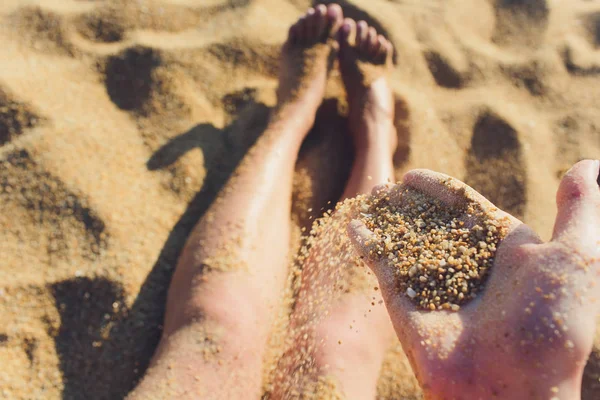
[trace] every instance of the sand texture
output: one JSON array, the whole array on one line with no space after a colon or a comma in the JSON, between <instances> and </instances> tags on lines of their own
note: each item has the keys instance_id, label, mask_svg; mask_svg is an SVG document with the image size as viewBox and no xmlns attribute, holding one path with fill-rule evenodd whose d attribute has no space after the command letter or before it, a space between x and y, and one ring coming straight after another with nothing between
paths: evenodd
<instances>
[{"instance_id":1,"label":"sand texture","mask_svg":"<svg viewBox=\"0 0 600 400\"><path fill-rule=\"evenodd\" d=\"M279 50L290 25L311 4L307 0L2 0L0 6L0 327L0 399L119 399L129 392L144 371L159 339L168 282L186 237L261 130L275 101ZM548 239L555 214L554 198L560 177L576 160L600 157L600 0L342 0L345 15L367 21L391 40L396 49L391 85L396 96L396 123L400 144L394 160L398 177L411 168L428 168L460 178L507 211L524 220ZM293 222L305 226L308 216L341 194L352 158L338 69L332 73L327 97L301 153L295 182ZM399 347L395 344L381 373L379 399L413 399L421 396ZM600 337L584 377L583 399L600 399Z\"/></svg>"}]
</instances>

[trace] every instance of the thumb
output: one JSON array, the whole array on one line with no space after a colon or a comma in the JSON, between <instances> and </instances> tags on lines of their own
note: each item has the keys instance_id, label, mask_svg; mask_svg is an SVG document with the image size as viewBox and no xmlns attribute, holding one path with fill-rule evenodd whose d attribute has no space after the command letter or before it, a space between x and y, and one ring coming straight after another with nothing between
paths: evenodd
<instances>
[{"instance_id":1,"label":"thumb","mask_svg":"<svg viewBox=\"0 0 600 400\"><path fill-rule=\"evenodd\" d=\"M586 160L578 163L570 169L562 179L557 195L557 205L558 211L554 229L553 240L566 242L577 243L579 248L583 244L590 247L597 247L599 238L598 226L600 222L600 189L598 180L600 179L600 161Z\"/></svg>"}]
</instances>

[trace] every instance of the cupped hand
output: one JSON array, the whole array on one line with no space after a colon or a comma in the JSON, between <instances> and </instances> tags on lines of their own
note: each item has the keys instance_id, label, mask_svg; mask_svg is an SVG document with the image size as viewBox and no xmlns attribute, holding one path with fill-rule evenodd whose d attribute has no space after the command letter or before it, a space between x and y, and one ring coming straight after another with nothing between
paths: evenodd
<instances>
[{"instance_id":1,"label":"cupped hand","mask_svg":"<svg viewBox=\"0 0 600 400\"><path fill-rule=\"evenodd\" d=\"M599 182L600 161L581 161L564 176L557 194L558 211L552 240L545 244L531 229L515 218L494 207L489 201L463 183L445 175L425 170L415 170L405 174L402 184L375 188L379 195L384 191L391 194L399 189L409 187L434 198L451 207L465 197L477 203L495 217L509 222L508 234L500 244L484 290L473 300L461 307L459 311L423 311L400 288L395 267L385 258L372 257L372 247L377 238L360 220L354 220L347 228L354 245L378 278L384 300L394 327L426 396L443 399L479 399L502 398L523 399L562 399L579 398L583 369L592 347L600 301L600 192Z\"/></svg>"}]
</instances>

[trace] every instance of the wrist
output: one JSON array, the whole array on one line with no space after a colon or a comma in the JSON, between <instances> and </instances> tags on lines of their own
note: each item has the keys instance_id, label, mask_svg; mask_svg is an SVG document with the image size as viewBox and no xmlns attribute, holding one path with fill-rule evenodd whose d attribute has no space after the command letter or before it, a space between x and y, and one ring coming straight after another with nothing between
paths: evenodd
<instances>
[{"instance_id":1,"label":"wrist","mask_svg":"<svg viewBox=\"0 0 600 400\"><path fill-rule=\"evenodd\" d=\"M442 371L425 373L419 372L419 383L423 390L425 399L432 400L453 398L480 399L494 398L499 400L504 399L510 400L531 399L560 400L581 400L581 385L583 373L583 368L578 368L569 376L561 377L552 375L556 372L551 365L545 365L536 371L528 370L515 371L511 372L505 371L497 375L488 373L482 373L486 368L477 372L463 365L451 374Z\"/></svg>"}]
</instances>

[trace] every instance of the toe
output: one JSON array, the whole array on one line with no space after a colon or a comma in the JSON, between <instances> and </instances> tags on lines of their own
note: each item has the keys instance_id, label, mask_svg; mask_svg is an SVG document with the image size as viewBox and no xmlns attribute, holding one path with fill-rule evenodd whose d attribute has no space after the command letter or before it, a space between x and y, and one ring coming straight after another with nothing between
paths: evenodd
<instances>
[{"instance_id":1,"label":"toe","mask_svg":"<svg viewBox=\"0 0 600 400\"><path fill-rule=\"evenodd\" d=\"M381 61L381 51L386 49L385 48L385 38L381 35L377 35L377 43L373 48L373 59L376 63L380 63Z\"/></svg>"},{"instance_id":2,"label":"toe","mask_svg":"<svg viewBox=\"0 0 600 400\"><path fill-rule=\"evenodd\" d=\"M388 40L386 44L385 55L384 63L385 62L386 64L390 64L394 61L392 61L394 52L394 48L391 42Z\"/></svg>"},{"instance_id":3,"label":"toe","mask_svg":"<svg viewBox=\"0 0 600 400\"><path fill-rule=\"evenodd\" d=\"M357 48L359 48L361 52L365 52L367 50L368 46L368 41L367 41L369 30L368 24L364 21L359 21L357 24L356 44Z\"/></svg>"},{"instance_id":4,"label":"toe","mask_svg":"<svg viewBox=\"0 0 600 400\"><path fill-rule=\"evenodd\" d=\"M295 42L299 44L303 44L305 42L307 33L307 17L308 16L304 15L298 21L295 25Z\"/></svg>"},{"instance_id":5,"label":"toe","mask_svg":"<svg viewBox=\"0 0 600 400\"><path fill-rule=\"evenodd\" d=\"M297 25L295 24L291 26L288 33L288 43L293 44L295 44L297 40L298 35L297 30Z\"/></svg>"},{"instance_id":6,"label":"toe","mask_svg":"<svg viewBox=\"0 0 600 400\"><path fill-rule=\"evenodd\" d=\"M315 7L315 15L316 21L314 33L316 38L319 39L323 38L323 37L327 23L327 16L326 18L327 11L327 7L321 4Z\"/></svg>"},{"instance_id":7,"label":"toe","mask_svg":"<svg viewBox=\"0 0 600 400\"><path fill-rule=\"evenodd\" d=\"M370 56L374 56L374 52L373 49L376 47L377 43L377 39L378 35L376 30L374 27L370 27L368 33L367 44L365 48L365 53Z\"/></svg>"},{"instance_id":8,"label":"toe","mask_svg":"<svg viewBox=\"0 0 600 400\"><path fill-rule=\"evenodd\" d=\"M600 161L585 160L578 163L568 171L562 180L557 193L557 205L558 211L554 229L553 240L575 242L579 243L591 241L594 246L600 239L598 229L600 222L600 187L598 181L600 173Z\"/></svg>"},{"instance_id":9,"label":"toe","mask_svg":"<svg viewBox=\"0 0 600 400\"><path fill-rule=\"evenodd\" d=\"M354 46L356 39L356 22L351 19L345 19L341 29L342 41L343 44L349 46Z\"/></svg>"},{"instance_id":10,"label":"toe","mask_svg":"<svg viewBox=\"0 0 600 400\"><path fill-rule=\"evenodd\" d=\"M314 33L316 29L316 25L317 20L316 16L316 12L314 8L309 8L306 15L305 36L305 40L310 41L314 38Z\"/></svg>"},{"instance_id":11,"label":"toe","mask_svg":"<svg viewBox=\"0 0 600 400\"><path fill-rule=\"evenodd\" d=\"M372 46L370 46L369 53L369 57L373 59L375 59L379 53L380 49L381 42L380 39L381 35L376 35L374 39L374 42Z\"/></svg>"},{"instance_id":12,"label":"toe","mask_svg":"<svg viewBox=\"0 0 600 400\"><path fill-rule=\"evenodd\" d=\"M327 7L327 16L329 32L329 37L335 37L339 31L344 21L343 18L343 12L341 7L337 4L332 4Z\"/></svg>"},{"instance_id":13,"label":"toe","mask_svg":"<svg viewBox=\"0 0 600 400\"><path fill-rule=\"evenodd\" d=\"M375 62L379 63L383 63L385 59L386 50L387 46L387 40L381 35L379 35L377 41L378 41L377 50L376 54L374 56Z\"/></svg>"}]
</instances>

